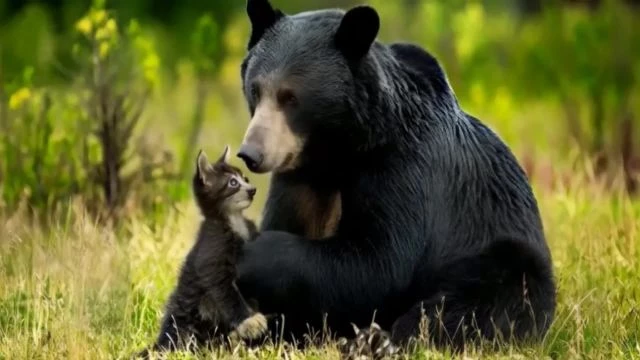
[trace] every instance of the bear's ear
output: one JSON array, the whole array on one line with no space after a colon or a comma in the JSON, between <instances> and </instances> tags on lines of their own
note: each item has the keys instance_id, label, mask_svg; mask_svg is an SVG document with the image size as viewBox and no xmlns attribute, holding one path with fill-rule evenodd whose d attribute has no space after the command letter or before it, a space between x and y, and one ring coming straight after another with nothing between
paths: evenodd
<instances>
[{"instance_id":1,"label":"bear's ear","mask_svg":"<svg viewBox=\"0 0 640 360\"><path fill-rule=\"evenodd\" d=\"M380 25L380 20L376 10L368 6L356 6L347 11L344 16L335 35L335 43L337 47L344 55L348 60L358 60L366 55L375 39L378 33Z\"/></svg>"},{"instance_id":2,"label":"bear's ear","mask_svg":"<svg viewBox=\"0 0 640 360\"><path fill-rule=\"evenodd\" d=\"M274 9L268 0L247 0L246 10L251 23L251 33L247 48L249 50L258 42L265 32L268 29L276 23L284 15L280 10Z\"/></svg>"}]
</instances>

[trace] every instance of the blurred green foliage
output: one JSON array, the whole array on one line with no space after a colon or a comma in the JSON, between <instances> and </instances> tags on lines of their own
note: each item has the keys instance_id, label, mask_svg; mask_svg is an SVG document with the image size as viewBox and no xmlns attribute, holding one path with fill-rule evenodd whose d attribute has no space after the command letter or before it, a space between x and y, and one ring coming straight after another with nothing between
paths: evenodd
<instances>
[{"instance_id":1,"label":"blurred green foliage","mask_svg":"<svg viewBox=\"0 0 640 360\"><path fill-rule=\"evenodd\" d=\"M162 204L188 196L188 174L197 145L222 148L222 143L238 144L248 117L240 92L239 69L249 31L243 1L104 0L91 2L87 0L50 1L0 0L0 131L0 189L4 203L14 206L27 189L34 205L48 204L72 194L92 194L90 167L83 159L104 157L81 101L91 89L76 86L92 56L85 54L85 62L78 61L82 20L91 8L103 8L129 31L121 33L127 47L142 54L132 67L142 72L142 78L129 79L132 84L153 83L151 95L143 110L143 125L136 127L137 139L150 140L156 155L170 150L167 163L177 158L178 179L159 189L147 183L132 192L150 193L151 203ZM272 0L273 4L288 13L325 7L346 7L365 2L379 10L382 22L380 37L383 41L413 41L425 47L441 61L464 108L494 127L520 157L548 158L558 165L567 163L574 154L605 158L602 171L624 169L628 185L633 183L634 171L640 168L637 152L640 110L640 9L637 1L609 0L594 1L422 0L384 1L326 0Z\"/></svg>"}]
</instances>

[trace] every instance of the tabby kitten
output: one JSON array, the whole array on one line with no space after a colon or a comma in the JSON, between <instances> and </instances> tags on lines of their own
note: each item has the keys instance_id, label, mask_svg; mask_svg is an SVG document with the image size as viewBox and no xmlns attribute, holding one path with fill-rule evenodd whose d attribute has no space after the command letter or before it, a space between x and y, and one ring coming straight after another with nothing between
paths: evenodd
<instances>
[{"instance_id":1,"label":"tabby kitten","mask_svg":"<svg viewBox=\"0 0 640 360\"><path fill-rule=\"evenodd\" d=\"M235 285L236 273L236 262L244 242L252 240L257 232L255 224L243 216L242 211L252 203L256 190L243 175L241 171L228 163L229 147L226 146L222 155L215 163L209 163L206 154L201 150L197 157L196 171L193 178L193 190L196 202L204 218L201 224L195 244L190 251L182 267L177 286L168 302L160 333L153 348L171 350L185 347L190 340L197 346L210 342L216 334L225 334L247 339L255 339L264 333L267 327L267 322L263 314L254 311L247 303Z\"/></svg>"}]
</instances>

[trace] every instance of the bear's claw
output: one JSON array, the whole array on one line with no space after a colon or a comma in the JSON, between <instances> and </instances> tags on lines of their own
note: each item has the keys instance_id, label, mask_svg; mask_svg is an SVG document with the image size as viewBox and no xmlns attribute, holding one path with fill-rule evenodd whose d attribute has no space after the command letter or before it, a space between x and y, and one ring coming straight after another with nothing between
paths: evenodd
<instances>
[{"instance_id":1,"label":"bear's claw","mask_svg":"<svg viewBox=\"0 0 640 360\"><path fill-rule=\"evenodd\" d=\"M391 341L389 333L381 329L375 322L370 327L362 330L353 325L354 329L356 335L354 339L348 340L344 338L339 339L338 344L339 349L342 355L344 360L380 359L391 356L399 350Z\"/></svg>"}]
</instances>

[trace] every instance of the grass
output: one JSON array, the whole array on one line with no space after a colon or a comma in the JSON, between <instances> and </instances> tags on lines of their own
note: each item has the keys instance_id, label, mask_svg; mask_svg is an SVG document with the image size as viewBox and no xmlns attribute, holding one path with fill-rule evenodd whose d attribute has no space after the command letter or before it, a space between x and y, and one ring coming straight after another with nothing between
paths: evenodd
<instances>
[{"instance_id":1,"label":"grass","mask_svg":"<svg viewBox=\"0 0 640 360\"><path fill-rule=\"evenodd\" d=\"M160 228L152 229L141 219L130 219L122 231L112 232L98 226L84 212L81 200L72 200L66 208L50 215L47 222L31 220L27 207L11 214L0 213L0 359L80 359L125 358L151 341L155 336L165 301L175 281L178 267L190 245L197 225L198 216L192 202L178 205ZM553 255L559 289L559 305L555 322L543 344L530 348L505 348L497 353L479 349L466 353L467 358L555 358L632 359L640 356L640 205L619 196L608 195L586 186L576 186L569 190L537 193ZM243 358L338 359L338 354L333 344L303 353L278 346L268 346L253 352L239 346L234 352L204 354L206 358ZM423 347L408 357L417 359L450 357ZM263 204L253 204L251 216L255 217ZM174 354L172 358L192 358L190 354Z\"/></svg>"}]
</instances>

